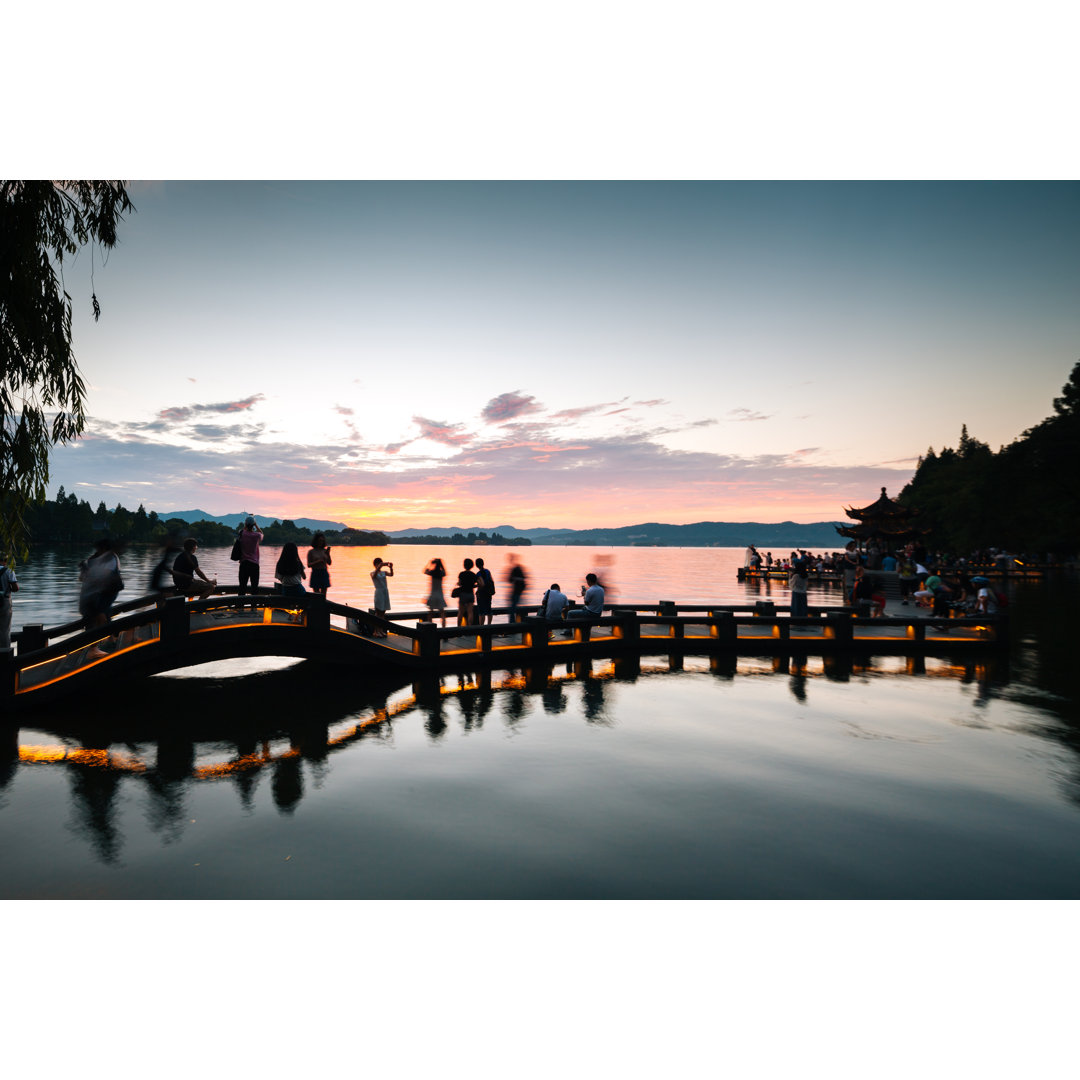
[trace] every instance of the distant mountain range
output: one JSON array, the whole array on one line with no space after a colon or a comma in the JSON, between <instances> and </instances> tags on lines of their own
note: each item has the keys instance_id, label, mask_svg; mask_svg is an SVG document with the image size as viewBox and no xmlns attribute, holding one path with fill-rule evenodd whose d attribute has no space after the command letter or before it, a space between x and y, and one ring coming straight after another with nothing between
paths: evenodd
<instances>
[{"instance_id":1,"label":"distant mountain range","mask_svg":"<svg viewBox=\"0 0 1080 1080\"><path fill-rule=\"evenodd\" d=\"M189 524L201 520L215 522L235 528L242 524L248 515L248 512L235 513L223 515L214 515L204 510L196 509L188 511L159 512L159 518L164 521L174 518L183 520ZM332 530L339 531L347 527L344 523L306 518L291 519L297 527L326 531ZM280 522L286 519L274 515L252 514L260 525L267 525L276 520Z\"/></svg>"},{"instance_id":2,"label":"distant mountain range","mask_svg":"<svg viewBox=\"0 0 1080 1080\"><path fill-rule=\"evenodd\" d=\"M778 523L744 522L706 522L683 525L647 523L618 528L548 531L541 537L530 537L534 544L559 545L698 547L706 546L731 547L753 544L761 548L792 549L798 547L835 549L844 545L835 528L842 522L819 522L803 524L789 521Z\"/></svg>"},{"instance_id":3,"label":"distant mountain range","mask_svg":"<svg viewBox=\"0 0 1080 1080\"><path fill-rule=\"evenodd\" d=\"M716 522L705 521L686 525L647 523L622 527L578 530L544 528L522 529L507 525L491 527L436 527L424 529L380 530L392 539L425 536L449 537L458 534L499 534L508 539L528 538L535 545L637 546L694 547L708 546L729 547L753 544L762 548L792 549L797 547L837 549L844 545L835 527L846 523L832 521L808 523ZM217 516L201 510L159 513L161 519L180 518L190 523L199 520L216 521L236 528L248 514L244 512ZM299 527L325 531L346 529L345 523L305 518L290 519ZM275 516L254 514L261 525L275 521Z\"/></svg>"}]
</instances>

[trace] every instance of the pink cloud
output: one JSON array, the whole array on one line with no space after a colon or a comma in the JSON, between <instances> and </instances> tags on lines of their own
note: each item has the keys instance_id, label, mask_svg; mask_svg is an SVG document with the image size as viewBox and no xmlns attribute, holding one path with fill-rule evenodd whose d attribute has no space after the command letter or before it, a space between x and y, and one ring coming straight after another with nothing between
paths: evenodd
<instances>
[{"instance_id":1,"label":"pink cloud","mask_svg":"<svg viewBox=\"0 0 1080 1080\"><path fill-rule=\"evenodd\" d=\"M177 422L189 419L195 416L210 414L227 414L250 410L258 402L264 400L264 394L255 394L243 399L228 402L171 407L160 411L158 415L158 420Z\"/></svg>"},{"instance_id":2,"label":"pink cloud","mask_svg":"<svg viewBox=\"0 0 1080 1080\"><path fill-rule=\"evenodd\" d=\"M464 429L463 425L437 421L414 415L413 420L421 429L420 438L426 438L444 445L455 447L460 446L471 441L472 435Z\"/></svg>"},{"instance_id":3,"label":"pink cloud","mask_svg":"<svg viewBox=\"0 0 1080 1080\"><path fill-rule=\"evenodd\" d=\"M504 423L519 416L540 411L540 406L532 395L523 395L517 392L510 392L491 399L481 412L484 420L490 423Z\"/></svg>"}]
</instances>

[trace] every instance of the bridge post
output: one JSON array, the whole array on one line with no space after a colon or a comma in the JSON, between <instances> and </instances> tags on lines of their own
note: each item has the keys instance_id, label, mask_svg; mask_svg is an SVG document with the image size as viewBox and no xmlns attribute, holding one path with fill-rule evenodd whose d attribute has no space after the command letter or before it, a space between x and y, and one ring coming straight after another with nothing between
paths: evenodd
<instances>
[{"instance_id":1,"label":"bridge post","mask_svg":"<svg viewBox=\"0 0 1080 1080\"><path fill-rule=\"evenodd\" d=\"M14 697L16 677L15 654L14 649L10 648L0 650L0 701L8 700Z\"/></svg>"},{"instance_id":2,"label":"bridge post","mask_svg":"<svg viewBox=\"0 0 1080 1080\"><path fill-rule=\"evenodd\" d=\"M416 623L416 628L419 636L414 641L414 651L423 661L432 662L438 659L440 652L440 641L436 633L437 628L433 621L427 620Z\"/></svg>"},{"instance_id":3,"label":"bridge post","mask_svg":"<svg viewBox=\"0 0 1080 1080\"><path fill-rule=\"evenodd\" d=\"M826 633L830 636L840 645L851 645L853 641L853 616L846 612L832 612L826 616Z\"/></svg>"},{"instance_id":4,"label":"bridge post","mask_svg":"<svg viewBox=\"0 0 1080 1080\"><path fill-rule=\"evenodd\" d=\"M734 646L737 641L737 626L735 620L734 613L730 611L712 611L710 615L710 636L716 639L718 643L727 646Z\"/></svg>"},{"instance_id":5,"label":"bridge post","mask_svg":"<svg viewBox=\"0 0 1080 1080\"><path fill-rule=\"evenodd\" d=\"M43 624L26 624L19 635L18 642L18 651L20 656L48 647L48 638L44 631Z\"/></svg>"},{"instance_id":6,"label":"bridge post","mask_svg":"<svg viewBox=\"0 0 1080 1080\"><path fill-rule=\"evenodd\" d=\"M525 623L528 640L529 648L546 648L549 643L549 625L546 619L538 616L526 618Z\"/></svg>"},{"instance_id":7,"label":"bridge post","mask_svg":"<svg viewBox=\"0 0 1080 1080\"><path fill-rule=\"evenodd\" d=\"M640 640L640 623L637 611L628 609L617 609L612 612L615 617L615 624L618 634L626 644L637 644Z\"/></svg>"},{"instance_id":8,"label":"bridge post","mask_svg":"<svg viewBox=\"0 0 1080 1080\"><path fill-rule=\"evenodd\" d=\"M160 639L162 643L178 642L188 637L190 630L190 614L184 597L169 597L161 608L160 623Z\"/></svg>"},{"instance_id":9,"label":"bridge post","mask_svg":"<svg viewBox=\"0 0 1080 1080\"><path fill-rule=\"evenodd\" d=\"M309 634L314 637L325 637L329 635L331 625L328 604L325 595L320 593L308 593L303 597L305 604L306 628Z\"/></svg>"}]
</instances>

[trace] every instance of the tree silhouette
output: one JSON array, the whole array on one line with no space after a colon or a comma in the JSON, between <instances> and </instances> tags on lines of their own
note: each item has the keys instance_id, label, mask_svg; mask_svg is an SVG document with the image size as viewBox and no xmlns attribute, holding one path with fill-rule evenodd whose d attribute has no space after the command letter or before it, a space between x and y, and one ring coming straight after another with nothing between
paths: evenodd
<instances>
[{"instance_id":1,"label":"tree silhouette","mask_svg":"<svg viewBox=\"0 0 1080 1080\"><path fill-rule=\"evenodd\" d=\"M122 181L0 181L0 492L4 492L0 522L0 550L27 552L26 512L31 503L43 501L49 476L49 452L54 444L71 442L83 431L85 387L76 363L71 340L71 299L58 276L65 255L72 255L89 243L112 249L117 239L116 228L124 213L135 211ZM95 320L100 316L100 304L94 291L90 299Z\"/></svg>"}]
</instances>

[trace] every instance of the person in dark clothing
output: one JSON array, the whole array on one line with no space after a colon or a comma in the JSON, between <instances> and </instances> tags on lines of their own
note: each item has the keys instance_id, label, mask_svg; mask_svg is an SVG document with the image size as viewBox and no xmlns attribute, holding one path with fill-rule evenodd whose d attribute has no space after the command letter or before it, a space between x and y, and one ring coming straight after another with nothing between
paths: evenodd
<instances>
[{"instance_id":1,"label":"person in dark clothing","mask_svg":"<svg viewBox=\"0 0 1080 1080\"><path fill-rule=\"evenodd\" d=\"M458 599L459 625L462 626L471 624L474 617L475 602L474 593L477 583L477 578L473 570L473 560L466 558L463 563L463 569L458 575L458 583L455 591Z\"/></svg>"},{"instance_id":2,"label":"person in dark clothing","mask_svg":"<svg viewBox=\"0 0 1080 1080\"><path fill-rule=\"evenodd\" d=\"M210 594L217 585L216 579L209 579L200 568L195 552L198 546L195 538L189 538L184 541L182 550L176 557L172 569L172 577L178 593L191 597L200 599Z\"/></svg>"},{"instance_id":3,"label":"person in dark clothing","mask_svg":"<svg viewBox=\"0 0 1080 1080\"><path fill-rule=\"evenodd\" d=\"M523 567L517 560L516 556L510 554L511 566L508 577L508 581L511 589L509 621L514 623L517 619L519 606L527 585L526 575Z\"/></svg>"}]
</instances>

